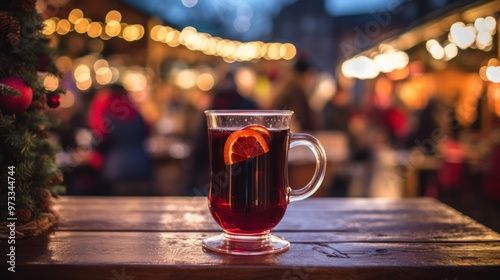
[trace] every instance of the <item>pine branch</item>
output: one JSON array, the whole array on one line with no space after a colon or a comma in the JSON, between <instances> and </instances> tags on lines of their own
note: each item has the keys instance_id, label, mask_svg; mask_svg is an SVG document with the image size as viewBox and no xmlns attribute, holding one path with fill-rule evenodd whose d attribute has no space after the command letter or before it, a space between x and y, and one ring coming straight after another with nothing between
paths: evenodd
<instances>
[{"instance_id":1,"label":"pine branch","mask_svg":"<svg viewBox=\"0 0 500 280\"><path fill-rule=\"evenodd\" d=\"M20 96L21 94L18 90L14 89L13 88L6 85L0 83L0 95L9 96Z\"/></svg>"},{"instance_id":2,"label":"pine branch","mask_svg":"<svg viewBox=\"0 0 500 280\"><path fill-rule=\"evenodd\" d=\"M45 138L46 130L57 126L60 121L44 113L47 94L63 94L65 90L59 89L52 92L47 92L39 80L37 71L47 72L58 77L62 76L56 67L53 58L55 54L54 49L50 47L50 40L40 32L43 25L41 16L34 10L35 0L1 0L0 9L5 17L3 34L5 35L0 42L0 77L12 75L20 77L33 91L32 103L25 112L6 115L0 113L0 179L9 166L16 166L16 206L23 207L31 212L31 218L35 219L47 211L47 204L51 195L62 192L63 186L61 187L62 175L57 165L55 156L59 147ZM0 188L0 219L4 220L6 216L6 195L5 188ZM19 96L20 92L10 87L0 84L0 96Z\"/></svg>"},{"instance_id":3,"label":"pine branch","mask_svg":"<svg viewBox=\"0 0 500 280\"><path fill-rule=\"evenodd\" d=\"M5 133L3 133L3 132L7 133L8 131L14 128L15 117L12 115L5 115L0 113L0 132L2 132L0 135Z\"/></svg>"}]
</instances>

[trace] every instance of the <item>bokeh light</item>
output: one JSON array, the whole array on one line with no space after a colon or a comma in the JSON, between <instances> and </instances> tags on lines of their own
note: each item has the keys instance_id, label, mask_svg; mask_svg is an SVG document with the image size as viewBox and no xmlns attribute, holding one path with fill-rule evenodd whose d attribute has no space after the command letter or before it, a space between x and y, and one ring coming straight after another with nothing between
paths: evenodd
<instances>
[{"instance_id":1,"label":"bokeh light","mask_svg":"<svg viewBox=\"0 0 500 280\"><path fill-rule=\"evenodd\" d=\"M57 89L59 86L59 79L56 77L52 75L48 75L44 78L43 83L43 85L45 89L49 91L53 91Z\"/></svg>"},{"instance_id":2,"label":"bokeh light","mask_svg":"<svg viewBox=\"0 0 500 280\"><path fill-rule=\"evenodd\" d=\"M112 21L115 21L120 22L122 18L122 17L121 13L115 10L112 10L108 12L105 18L105 22L108 23Z\"/></svg>"},{"instance_id":3,"label":"bokeh light","mask_svg":"<svg viewBox=\"0 0 500 280\"><path fill-rule=\"evenodd\" d=\"M196 80L196 84L200 90L204 91L208 91L212 89L215 83L215 80L212 74L208 73L203 73L199 75Z\"/></svg>"},{"instance_id":4,"label":"bokeh light","mask_svg":"<svg viewBox=\"0 0 500 280\"><path fill-rule=\"evenodd\" d=\"M71 23L75 24L79 19L83 18L84 14L83 14L82 10L78 9L74 9L69 13L68 18L68 19Z\"/></svg>"},{"instance_id":5,"label":"bokeh light","mask_svg":"<svg viewBox=\"0 0 500 280\"><path fill-rule=\"evenodd\" d=\"M74 79L78 82L85 82L89 80L91 76L90 75L90 69L87 65L81 64L77 66L74 71Z\"/></svg>"},{"instance_id":6,"label":"bokeh light","mask_svg":"<svg viewBox=\"0 0 500 280\"><path fill-rule=\"evenodd\" d=\"M89 24L87 32L88 36L92 38L96 38L100 36L102 32L102 27L101 23L97 22L93 22Z\"/></svg>"},{"instance_id":7,"label":"bokeh light","mask_svg":"<svg viewBox=\"0 0 500 280\"><path fill-rule=\"evenodd\" d=\"M75 31L82 34L87 32L88 29L90 25L90 21L86 18L79 18L75 23Z\"/></svg>"},{"instance_id":8,"label":"bokeh light","mask_svg":"<svg viewBox=\"0 0 500 280\"><path fill-rule=\"evenodd\" d=\"M123 86L129 91L133 92L134 91L143 91L147 86L147 79L143 72L138 71L130 70L124 73L122 81Z\"/></svg>"},{"instance_id":9,"label":"bokeh light","mask_svg":"<svg viewBox=\"0 0 500 280\"><path fill-rule=\"evenodd\" d=\"M57 25L55 19L48 19L44 21L44 27L42 30L42 34L47 35L47 36L52 34L56 31Z\"/></svg>"},{"instance_id":10,"label":"bokeh light","mask_svg":"<svg viewBox=\"0 0 500 280\"><path fill-rule=\"evenodd\" d=\"M64 35L68 33L71 29L71 23L66 19L62 19L57 23L56 32L61 35Z\"/></svg>"},{"instance_id":11,"label":"bokeh light","mask_svg":"<svg viewBox=\"0 0 500 280\"><path fill-rule=\"evenodd\" d=\"M175 79L175 84L179 87L183 89L188 89L194 87L196 84L198 74L195 70L189 69L184 69L186 70L181 70L177 75Z\"/></svg>"}]
</instances>

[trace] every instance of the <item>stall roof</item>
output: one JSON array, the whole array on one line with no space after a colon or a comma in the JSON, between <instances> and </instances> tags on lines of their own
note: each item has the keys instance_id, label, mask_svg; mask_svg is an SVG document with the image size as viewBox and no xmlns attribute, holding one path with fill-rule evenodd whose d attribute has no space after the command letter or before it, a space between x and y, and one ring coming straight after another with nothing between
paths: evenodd
<instances>
[{"instance_id":1,"label":"stall roof","mask_svg":"<svg viewBox=\"0 0 500 280\"><path fill-rule=\"evenodd\" d=\"M474 22L475 18L493 15L500 11L500 1L496 0L489 0L487 1L481 1L465 6L455 8L455 9L448 7L446 11L437 11L422 19L403 31L400 31L396 34L392 34L388 38L381 41L367 49L361 52L361 54L368 55L376 51L380 44L387 44L396 49L404 51L414 47L418 44L427 40L439 37L449 31L451 25L457 21Z\"/></svg>"}]
</instances>

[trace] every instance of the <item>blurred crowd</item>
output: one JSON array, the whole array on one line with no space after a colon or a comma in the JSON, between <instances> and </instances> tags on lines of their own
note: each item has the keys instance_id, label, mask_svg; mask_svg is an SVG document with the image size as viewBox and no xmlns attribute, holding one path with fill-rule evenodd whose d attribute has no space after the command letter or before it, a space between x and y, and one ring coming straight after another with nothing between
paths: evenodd
<instances>
[{"instance_id":1,"label":"blurred crowd","mask_svg":"<svg viewBox=\"0 0 500 280\"><path fill-rule=\"evenodd\" d=\"M480 120L465 126L457 119L455 103L431 97L421 109L410 109L400 102L394 92L387 93L390 98L381 101L365 87L360 89L355 80L345 78L339 73L330 74L317 69L303 56L294 61L267 67L263 70L255 65L221 64L214 87L204 91L193 91L180 88L167 78L155 87L159 112L155 120L144 116L148 113L132 100L124 87L117 85L96 89L81 95L73 107L57 109L52 112L62 119L62 124L53 134L64 150L57 156L65 174L69 195L205 195L208 182L208 160L207 131L203 111L207 109L286 109L295 111L292 132L308 131L322 140L329 156L329 175L322 194L332 196L393 197L416 196L431 196L446 200L455 200L466 193L500 202L500 187L496 184L500 179L500 150L498 133L493 129L485 135L479 124Z\"/></svg>"}]
</instances>

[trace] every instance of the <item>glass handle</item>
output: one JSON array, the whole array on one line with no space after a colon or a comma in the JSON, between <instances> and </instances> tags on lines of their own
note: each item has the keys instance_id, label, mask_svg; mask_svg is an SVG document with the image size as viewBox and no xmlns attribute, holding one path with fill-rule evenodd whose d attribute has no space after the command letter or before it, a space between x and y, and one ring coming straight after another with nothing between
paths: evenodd
<instances>
[{"instance_id":1,"label":"glass handle","mask_svg":"<svg viewBox=\"0 0 500 280\"><path fill-rule=\"evenodd\" d=\"M314 174L310 182L300 189L290 191L290 202L299 201L307 198L314 194L320 186L324 178L326 171L326 163L327 163L325 150L317 139L311 135L302 133L294 133L291 138L290 149L297 146L305 146L309 148L313 153L315 157L316 167Z\"/></svg>"}]
</instances>

